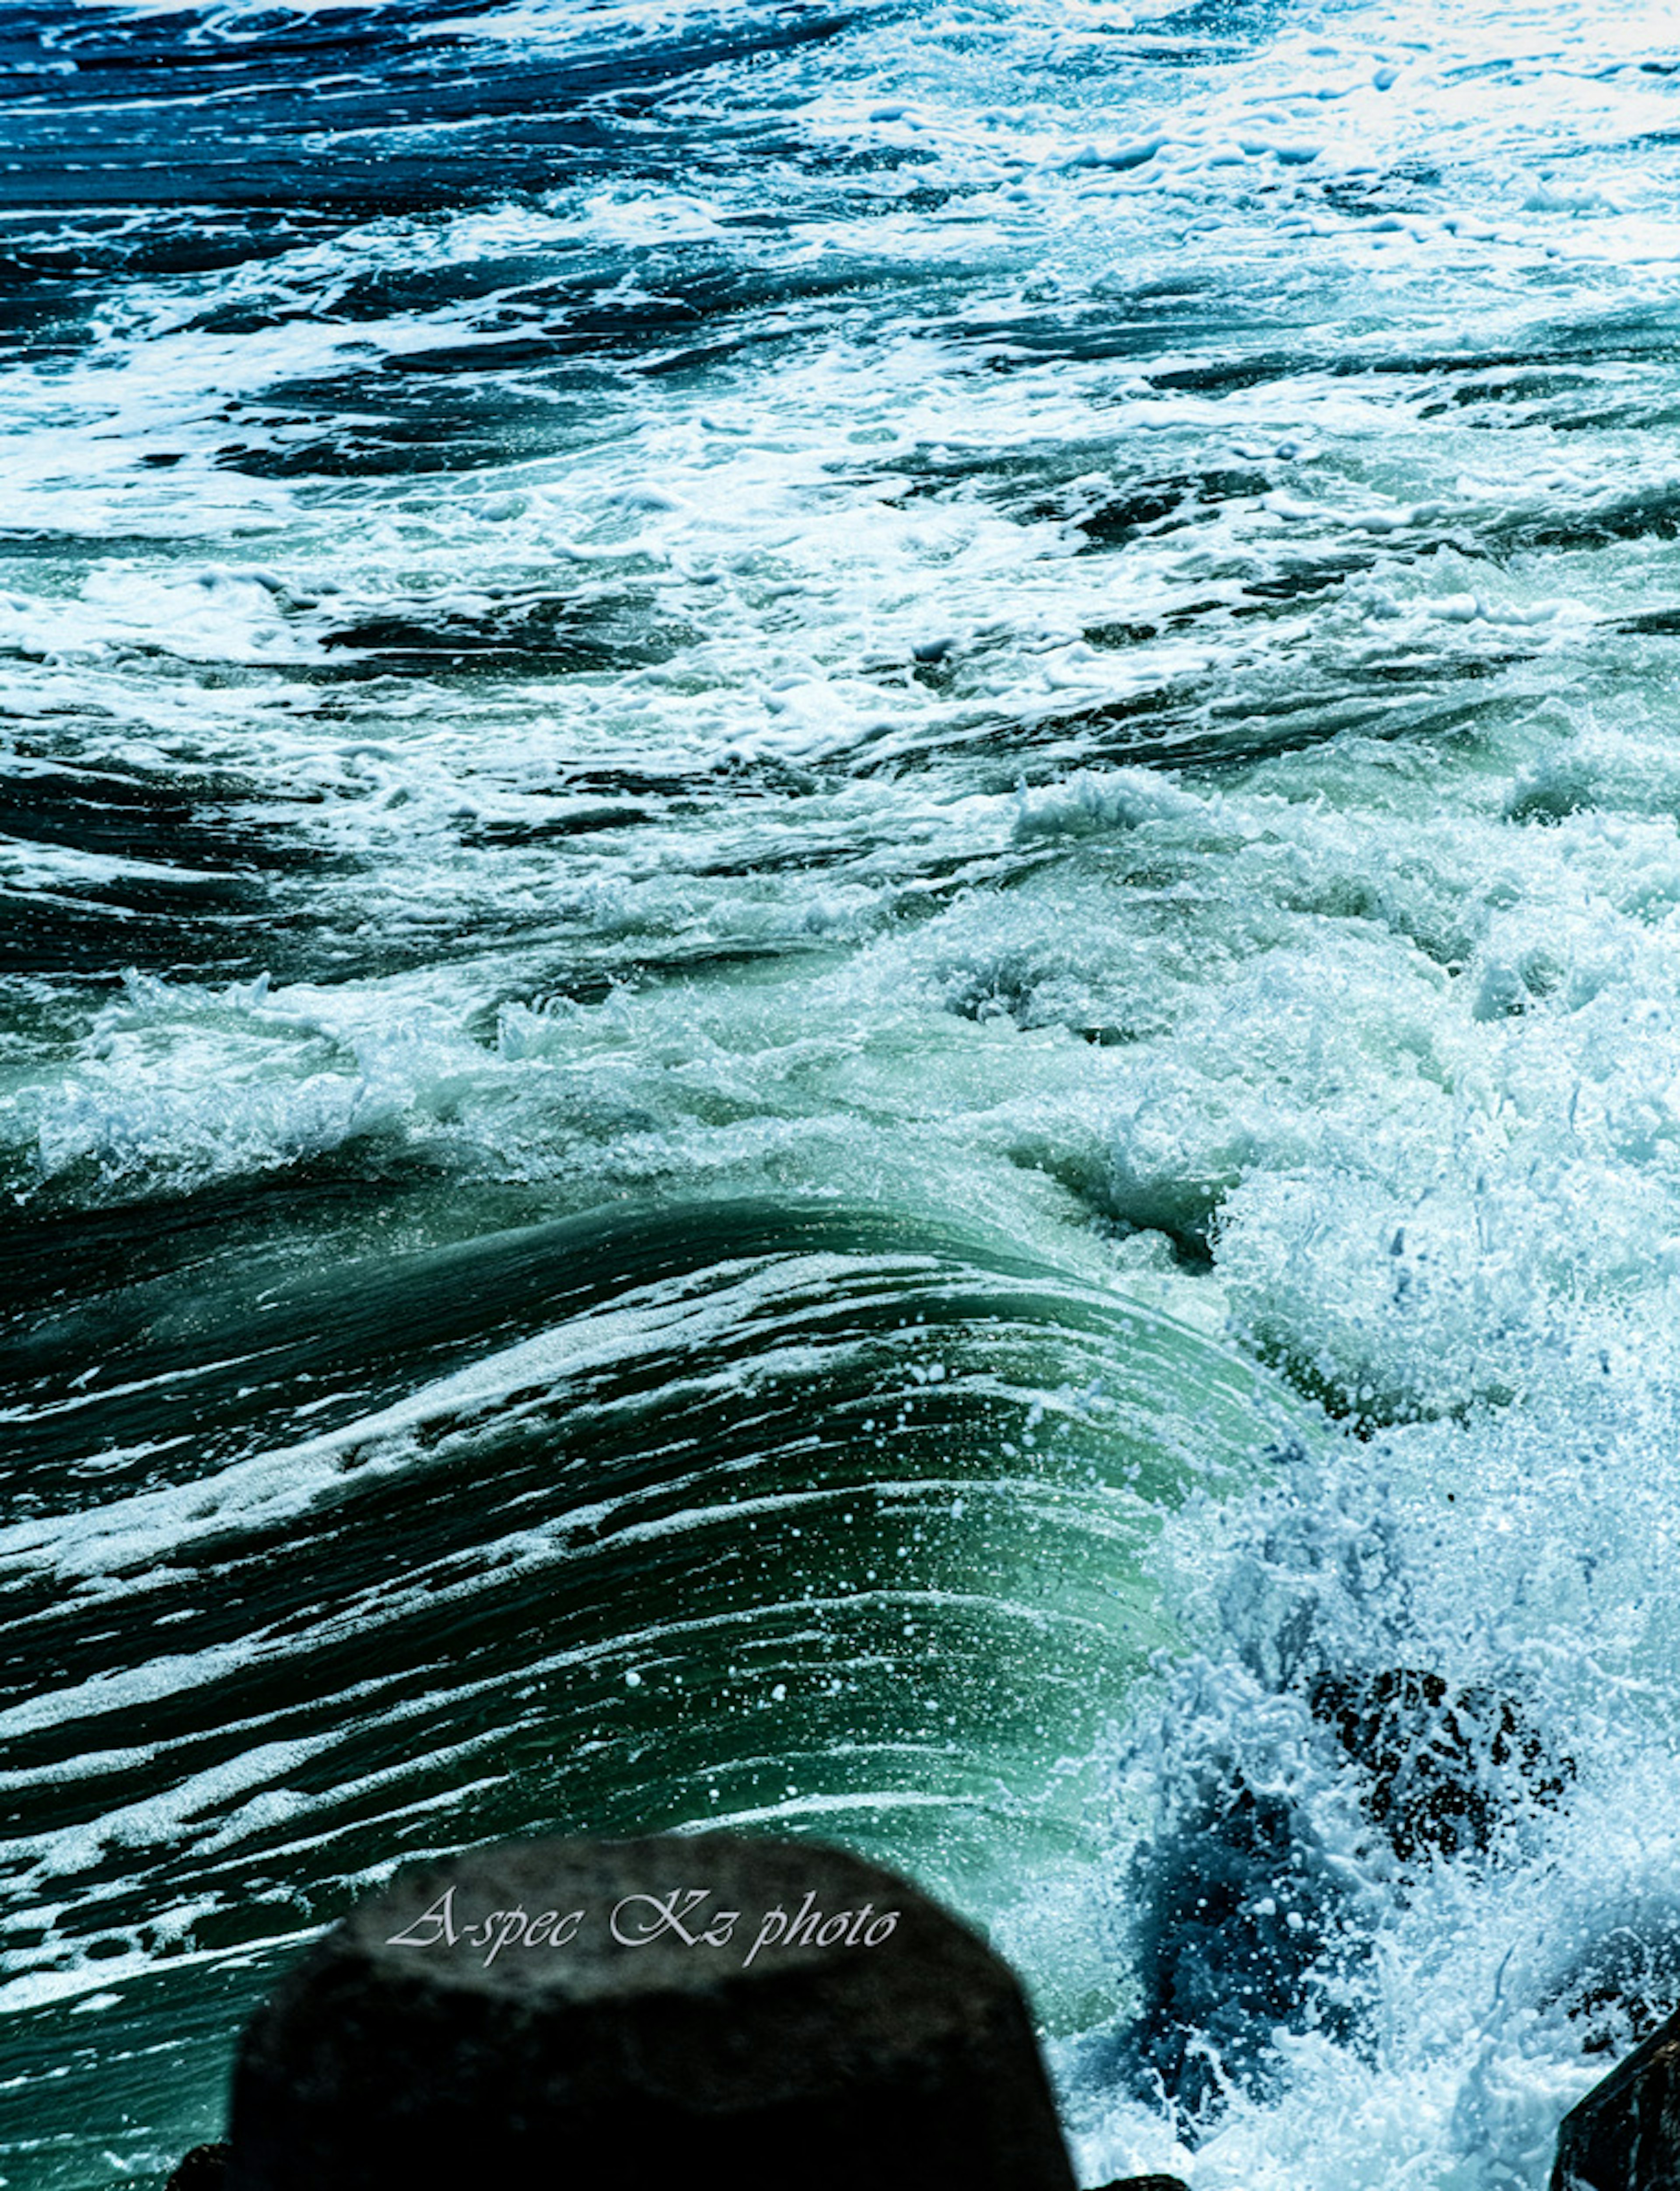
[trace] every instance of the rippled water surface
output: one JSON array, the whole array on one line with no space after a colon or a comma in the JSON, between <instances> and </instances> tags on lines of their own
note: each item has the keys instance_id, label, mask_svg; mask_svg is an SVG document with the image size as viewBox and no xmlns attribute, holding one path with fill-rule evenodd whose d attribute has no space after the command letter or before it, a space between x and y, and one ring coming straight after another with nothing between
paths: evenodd
<instances>
[{"instance_id":1,"label":"rippled water surface","mask_svg":"<svg viewBox=\"0 0 1680 2191\"><path fill-rule=\"evenodd\" d=\"M485 14L448 6L42 5L0 11L0 1410L4 1430L0 2182L30 2191L150 2184L219 2123L233 2034L298 1946L399 1862L511 1833L732 1824L835 1837L910 1870L989 1929L1031 1985L1082 2182L1171 2167L1200 2191L1541 2191L1562 2112L1680 1997L1680 1630L1669 1585L1680 1537L1680 56L1666 11L1586 1L1117 6L1106 0L539 0Z\"/></svg>"}]
</instances>

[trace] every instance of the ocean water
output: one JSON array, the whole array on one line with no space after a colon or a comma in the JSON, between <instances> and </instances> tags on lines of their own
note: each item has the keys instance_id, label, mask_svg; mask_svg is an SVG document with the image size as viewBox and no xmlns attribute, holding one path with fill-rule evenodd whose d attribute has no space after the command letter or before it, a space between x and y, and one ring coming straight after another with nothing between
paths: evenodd
<instances>
[{"instance_id":1,"label":"ocean water","mask_svg":"<svg viewBox=\"0 0 1680 2191\"><path fill-rule=\"evenodd\" d=\"M0 14L0 1397L1 2182L16 2191L149 2187L219 2125L236 2029L300 1947L396 1864L507 1834L717 1825L833 1837L909 1870L989 1931L1030 1985L1082 2183L1172 2168L1199 2191L1541 2191L1560 2115L1680 1995L1680 51L1667 11L1594 1L582 0L285 7L14 0Z\"/></svg>"}]
</instances>

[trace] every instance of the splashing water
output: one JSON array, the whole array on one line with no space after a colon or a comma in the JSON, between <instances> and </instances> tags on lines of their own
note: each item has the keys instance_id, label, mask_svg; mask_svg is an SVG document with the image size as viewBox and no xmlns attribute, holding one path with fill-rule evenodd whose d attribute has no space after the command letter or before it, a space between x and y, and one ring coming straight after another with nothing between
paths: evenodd
<instances>
[{"instance_id":1,"label":"splashing water","mask_svg":"<svg viewBox=\"0 0 1680 2191\"><path fill-rule=\"evenodd\" d=\"M1032 1987L1083 2182L1171 2168L1200 2191L1540 2191L1564 2109L1680 2000L1673 1566L1680 1448L1680 745L1673 731L1677 53L1656 14L1578 0L1517 7L984 0L163 9L39 2L1 25L0 1174L5 1193L5 1591L6 2182L48 2191L151 2179L219 2123L231 2031L298 1946L398 1862L507 1833L734 1824L837 1836L905 1866L988 1926Z\"/></svg>"}]
</instances>

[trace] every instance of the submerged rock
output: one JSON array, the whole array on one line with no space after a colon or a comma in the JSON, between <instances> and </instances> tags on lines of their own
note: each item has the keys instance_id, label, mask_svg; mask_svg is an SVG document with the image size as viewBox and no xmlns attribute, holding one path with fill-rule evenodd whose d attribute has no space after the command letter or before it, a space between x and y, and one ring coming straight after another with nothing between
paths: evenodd
<instances>
[{"instance_id":1,"label":"submerged rock","mask_svg":"<svg viewBox=\"0 0 1680 2191\"><path fill-rule=\"evenodd\" d=\"M1277 2084L1278 2035L1317 2030L1343 2044L1357 2044L1376 1904L1410 1892L1420 1863L1494 1853L1522 1816L1563 1795L1574 1766L1549 1749L1513 1699L1489 1684L1454 1687L1432 1670L1403 1667L1372 1671L1318 1671L1275 1688L1251 1673L1202 1668L1186 1676L1156 1778L1157 1826L1133 1861L1127 1883L1127 1927L1141 2000L1131 2023L1104 2043L1114 2069L1143 2099L1166 2099L1186 2138L1205 2131L1234 2090L1264 2098Z\"/></svg>"},{"instance_id":2,"label":"submerged rock","mask_svg":"<svg viewBox=\"0 0 1680 2191\"><path fill-rule=\"evenodd\" d=\"M1582 2099L1564 2119L1559 2132L1551 2191L1671 2191L1680 2180L1680 2015L1665 2023Z\"/></svg>"},{"instance_id":3,"label":"submerged rock","mask_svg":"<svg viewBox=\"0 0 1680 2191\"><path fill-rule=\"evenodd\" d=\"M235 2075L227 2191L389 2191L393 2183L494 2182L534 2190L580 2168L605 2191L648 2191L713 2173L742 2190L922 2190L939 2182L981 2191L1073 2191L1074 2181L1021 1992L1011 1972L983 1941L903 1880L835 1848L709 1835L616 1842L564 1840L502 1844L409 1876L355 1909L281 1985L250 2024Z\"/></svg>"},{"instance_id":4,"label":"submerged rock","mask_svg":"<svg viewBox=\"0 0 1680 2191\"><path fill-rule=\"evenodd\" d=\"M1623 2055L1651 2034L1680 2008L1680 1910L1666 1899L1629 1907L1620 1922L1610 1925L1571 1960L1566 1972L1545 1992L1545 2006L1561 2008L1579 2035L1582 2052Z\"/></svg>"},{"instance_id":5,"label":"submerged rock","mask_svg":"<svg viewBox=\"0 0 1680 2191\"><path fill-rule=\"evenodd\" d=\"M1344 1889L1296 1801L1281 1792L1258 1790L1237 1772L1216 1782L1138 1857L1131 1883L1139 1911L1133 1933L1144 1999L1129 2040L1141 2096L1155 2085L1172 2103L1186 2133L1215 2113L1234 2086L1263 2093L1269 2086L1269 2062L1278 2032L1320 2028L1346 2036L1352 2013L1337 1989L1358 1944L1346 1921Z\"/></svg>"},{"instance_id":6,"label":"submerged rock","mask_svg":"<svg viewBox=\"0 0 1680 2191\"><path fill-rule=\"evenodd\" d=\"M1490 1850L1516 1812L1559 1798L1574 1771L1572 1760L1553 1756L1513 1699L1486 1684L1452 1689L1441 1676L1426 1670L1399 1667L1372 1673L1320 1673L1308 1693L1314 1715L1333 1729L1345 1751L1369 1776L1364 1805L1372 1821L1382 1828L1401 1861Z\"/></svg>"}]
</instances>

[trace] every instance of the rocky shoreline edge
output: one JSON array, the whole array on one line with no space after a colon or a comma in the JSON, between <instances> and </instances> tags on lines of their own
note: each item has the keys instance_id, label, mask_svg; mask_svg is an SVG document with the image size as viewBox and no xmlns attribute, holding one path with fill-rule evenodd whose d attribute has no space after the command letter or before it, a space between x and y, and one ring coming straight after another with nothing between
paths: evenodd
<instances>
[{"instance_id":1,"label":"rocky shoreline edge","mask_svg":"<svg viewBox=\"0 0 1680 2191\"><path fill-rule=\"evenodd\" d=\"M505 1842L406 1873L350 1911L264 2002L245 2033L234 2074L227 2137L188 2153L167 2191L389 2191L389 2186L481 2180L501 2188L548 2183L569 2168L616 2191L650 2191L709 2167L745 2191L800 2181L805 2191L922 2191L944 2182L969 2191L1078 2191L1024 1996L1013 1971L978 1935L903 1878L833 1847L709 1833L618 1841L563 1838ZM1680 2182L1680 2014L1643 2043L1568 2114L1560 2129L1550 2191L1673 2191ZM1127 2178L1104 2191L1186 2191L1176 2177Z\"/></svg>"}]
</instances>

